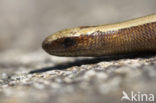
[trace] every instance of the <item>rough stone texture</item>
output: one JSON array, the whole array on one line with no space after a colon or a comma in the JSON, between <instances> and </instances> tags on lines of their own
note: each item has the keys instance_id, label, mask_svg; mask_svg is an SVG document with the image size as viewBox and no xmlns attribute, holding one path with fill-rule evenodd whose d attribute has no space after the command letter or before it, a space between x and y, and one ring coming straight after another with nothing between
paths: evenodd
<instances>
[{"instance_id":1,"label":"rough stone texture","mask_svg":"<svg viewBox=\"0 0 156 103\"><path fill-rule=\"evenodd\" d=\"M57 103L94 103L96 102L101 103L105 102L110 103L115 103L113 102L119 103L122 96L122 91L126 91L128 94L132 91L145 93L149 93L156 94L156 87L155 89L156 81L156 56L145 58L121 59L117 60L99 59L90 58L84 59L80 58L76 59L72 58L64 58L52 57L52 58L47 55L42 55L41 57L42 52L34 52L36 53L24 54L20 54L15 57L11 55L7 58L0 60L1 65L0 66L1 71L0 76L0 102L3 103L50 103L48 102ZM55 63L61 60L65 62L63 63L66 67L60 66L56 66ZM85 65L79 61L86 61L89 60ZM98 63L88 64L93 62L91 61L97 61ZM75 61L74 63L70 63L71 61ZM1 55L2 59L5 56ZM82 65L80 66L73 66L75 65ZM5 52L9 55L10 53Z\"/></svg>"},{"instance_id":2,"label":"rough stone texture","mask_svg":"<svg viewBox=\"0 0 156 103\"><path fill-rule=\"evenodd\" d=\"M86 25L100 24L109 23L126 20L132 18L148 14L155 13L156 6L155 8L156 0L139 0L135 1L131 0L118 0L118 2L115 0L79 0L75 1L63 0L24 0L0 0L0 29L0 71L0 103L121 103L122 92L124 91L130 95L131 91L143 93L154 94L156 97L156 55L148 56L145 54L142 56L114 57L92 58L70 58L50 56L41 49L41 42L47 35L64 28Z\"/></svg>"}]
</instances>

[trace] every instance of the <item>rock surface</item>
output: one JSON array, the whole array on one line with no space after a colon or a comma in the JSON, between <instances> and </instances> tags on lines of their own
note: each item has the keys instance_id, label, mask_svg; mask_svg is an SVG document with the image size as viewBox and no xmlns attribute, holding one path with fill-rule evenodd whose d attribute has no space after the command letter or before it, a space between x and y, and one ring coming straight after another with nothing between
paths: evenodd
<instances>
[{"instance_id":1,"label":"rock surface","mask_svg":"<svg viewBox=\"0 0 156 103\"><path fill-rule=\"evenodd\" d=\"M127 59L129 58L114 60L105 60L105 58L99 60L98 63L88 64L99 59L90 58L74 58L66 58L52 57L52 58L47 55L39 56L43 53L41 51L32 53L26 55L18 53L19 54L15 59L14 55L10 55L9 58L6 58L2 55L3 60L0 60L1 65L0 66L1 71L0 76L0 102L3 103L50 103L48 102L57 103L96 103L94 102L102 103L103 101L109 103L115 103L113 102L119 103L122 96L123 96L122 92L124 91L130 95L131 91L144 93L150 93L154 95L156 94L156 87L155 89L156 81L156 55L149 58L139 58ZM76 65L81 65L80 61L89 61L85 65L83 64L80 66L73 66ZM65 65L55 65L56 62L62 60L61 64ZM71 61L76 61L72 64Z\"/></svg>"}]
</instances>

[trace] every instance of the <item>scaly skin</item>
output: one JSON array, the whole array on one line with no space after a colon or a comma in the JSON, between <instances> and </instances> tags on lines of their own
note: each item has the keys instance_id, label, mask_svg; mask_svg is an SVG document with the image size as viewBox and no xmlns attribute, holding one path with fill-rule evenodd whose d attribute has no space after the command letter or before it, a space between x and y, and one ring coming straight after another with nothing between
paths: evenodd
<instances>
[{"instance_id":1,"label":"scaly skin","mask_svg":"<svg viewBox=\"0 0 156 103\"><path fill-rule=\"evenodd\" d=\"M67 29L57 32L56 33L49 36L44 40L42 46L45 51L52 55L61 56L103 56L108 55L125 54L130 53L151 52L156 52L156 15L151 15L149 16L143 17L119 23L106 25L92 26L84 26L75 28Z\"/></svg>"}]
</instances>

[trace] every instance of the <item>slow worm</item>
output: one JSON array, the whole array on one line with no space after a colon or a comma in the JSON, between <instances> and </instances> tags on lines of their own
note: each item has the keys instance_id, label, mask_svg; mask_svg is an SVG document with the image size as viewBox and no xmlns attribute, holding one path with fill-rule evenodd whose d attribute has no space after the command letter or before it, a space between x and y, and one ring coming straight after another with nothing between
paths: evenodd
<instances>
[{"instance_id":1,"label":"slow worm","mask_svg":"<svg viewBox=\"0 0 156 103\"><path fill-rule=\"evenodd\" d=\"M100 56L111 55L126 54L131 53L152 52L156 52L156 15L151 15L143 17L142 17L127 21L114 24L101 25L93 26L84 26L73 28L67 29L60 31L57 32L49 36L43 41L42 46L45 51L52 55L61 56Z\"/></svg>"}]
</instances>

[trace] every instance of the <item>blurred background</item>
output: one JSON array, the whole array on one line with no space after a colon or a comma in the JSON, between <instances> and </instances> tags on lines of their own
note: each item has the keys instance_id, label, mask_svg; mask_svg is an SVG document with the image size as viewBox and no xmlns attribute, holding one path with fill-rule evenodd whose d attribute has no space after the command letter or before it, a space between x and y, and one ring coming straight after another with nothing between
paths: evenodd
<instances>
[{"instance_id":1,"label":"blurred background","mask_svg":"<svg viewBox=\"0 0 156 103\"><path fill-rule=\"evenodd\" d=\"M15 50L23 52L29 52L41 50L41 44L44 38L49 35L59 30L72 27L90 25L106 24L118 22L123 21L134 18L147 15L156 13L156 0L0 0L0 53L4 52L7 50L11 50L9 51Z\"/></svg>"}]
</instances>

